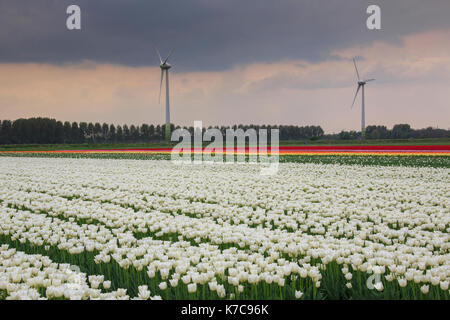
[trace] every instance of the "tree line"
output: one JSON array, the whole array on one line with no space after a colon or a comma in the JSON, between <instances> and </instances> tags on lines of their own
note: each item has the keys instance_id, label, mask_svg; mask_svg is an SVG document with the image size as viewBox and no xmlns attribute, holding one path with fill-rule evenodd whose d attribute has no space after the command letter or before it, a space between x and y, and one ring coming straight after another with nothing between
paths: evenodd
<instances>
[{"instance_id":1,"label":"tree line","mask_svg":"<svg viewBox=\"0 0 450 320\"><path fill-rule=\"evenodd\" d=\"M27 119L18 119L14 121L6 120L0 120L0 144L54 144L107 143L161 142L165 140L165 124L161 125L146 124L138 125L121 125L80 122L63 122L47 118L31 118ZM280 140L289 140L312 139L319 138L324 135L323 129L319 126L285 126L255 125L236 125L231 127L225 126L208 127L219 129L225 135L227 129L231 128L235 130L239 128L245 130L252 128L258 133L260 129L267 129L270 137L270 129L280 129ZM182 127L190 132L193 138L194 133L194 127ZM171 131L181 127L171 124Z\"/></svg>"},{"instance_id":2,"label":"tree line","mask_svg":"<svg viewBox=\"0 0 450 320\"><path fill-rule=\"evenodd\" d=\"M408 124L395 124L392 129L388 129L386 126L380 125L375 125L367 126L365 133L366 139L410 139L433 138L450 138L450 130L429 127L422 129L414 129ZM353 131L341 131L336 138L343 140L351 140L360 139L361 135L361 132Z\"/></svg>"},{"instance_id":3,"label":"tree line","mask_svg":"<svg viewBox=\"0 0 450 320\"><path fill-rule=\"evenodd\" d=\"M18 119L14 121L6 120L0 120L0 144L49 144L112 143L160 142L165 140L165 125L144 124L140 125L121 125L80 122L63 122L48 118L30 118L28 119ZM227 129L231 128L235 130L239 128L244 130L255 129L258 135L260 129L267 129L270 140L270 129L279 129L280 140L302 140L335 139L346 140L357 139L361 138L361 133L354 131L343 131L338 134L331 134L325 135L323 129L319 126L268 125L236 125L232 126L222 126L208 127L219 129L225 137ZM450 130L430 128L414 130L407 124L399 124L390 129L385 126L367 126L366 131L366 139L398 139L421 138L443 138L450 137ZM194 127L182 127L189 131L193 137ZM171 125L172 131L180 126Z\"/></svg>"}]
</instances>

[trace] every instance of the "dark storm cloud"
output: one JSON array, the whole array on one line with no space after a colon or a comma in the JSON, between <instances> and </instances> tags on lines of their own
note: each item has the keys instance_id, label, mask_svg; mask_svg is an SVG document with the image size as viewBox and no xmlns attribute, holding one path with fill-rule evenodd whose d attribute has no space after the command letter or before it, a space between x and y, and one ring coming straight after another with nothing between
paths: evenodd
<instances>
[{"instance_id":1,"label":"dark storm cloud","mask_svg":"<svg viewBox=\"0 0 450 320\"><path fill-rule=\"evenodd\" d=\"M376 1L346 0L337 1L327 0L255 0L251 1L237 0L166 0L162 1L140 0L9 0L0 0L0 62L19 62L74 63L86 60L135 66L152 65L158 62L154 49L157 45L164 55L172 46L176 49L172 60L178 71L195 70L218 70L228 68L234 65L255 62L270 62L285 59L302 59L313 61L334 58L329 54L332 50L358 44L362 45L377 40L395 42L401 35L438 28L450 28L450 0L380 0ZM379 4L382 10L382 31L368 31L365 27L366 9L369 4ZM82 31L68 31L65 26L66 9L69 4L78 4L82 10Z\"/></svg>"}]
</instances>

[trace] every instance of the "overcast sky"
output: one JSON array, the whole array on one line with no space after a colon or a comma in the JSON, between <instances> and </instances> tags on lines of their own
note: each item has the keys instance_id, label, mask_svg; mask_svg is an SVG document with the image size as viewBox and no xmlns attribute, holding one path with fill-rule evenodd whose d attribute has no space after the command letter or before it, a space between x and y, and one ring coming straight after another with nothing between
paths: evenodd
<instances>
[{"instance_id":1,"label":"overcast sky","mask_svg":"<svg viewBox=\"0 0 450 320\"><path fill-rule=\"evenodd\" d=\"M361 74L378 79L366 87L366 124L392 124L406 122L415 127L437 126L449 129L450 109L450 0L391 0L387 1L335 0L254 0L250 1L220 0L163 0L87 0L83 1L47 0L0 0L0 119L39 116L47 116L70 121L104 121L119 124L164 123L164 108L158 102L160 72L155 47L159 48L163 55L173 48L171 76L172 123L192 126L194 120L203 120L205 125L250 123L320 125L328 132L337 132L343 129L360 129L360 98L351 111L350 106L357 85L351 58L357 55ZM374 31L366 29L366 9L369 4L379 4L382 15L382 30ZM81 7L82 31L66 30L66 7L76 3Z\"/></svg>"}]
</instances>

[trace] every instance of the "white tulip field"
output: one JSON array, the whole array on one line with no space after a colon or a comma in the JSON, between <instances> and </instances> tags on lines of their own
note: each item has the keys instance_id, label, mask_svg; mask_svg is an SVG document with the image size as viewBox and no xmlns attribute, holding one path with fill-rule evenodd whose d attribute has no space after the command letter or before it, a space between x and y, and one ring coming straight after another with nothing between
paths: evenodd
<instances>
[{"instance_id":1,"label":"white tulip field","mask_svg":"<svg viewBox=\"0 0 450 320\"><path fill-rule=\"evenodd\" d=\"M0 299L446 299L450 298L450 168L294 163L281 163L277 175L261 176L259 167L251 164L223 164L176 165L165 160L36 158L4 156L0 161Z\"/></svg>"}]
</instances>

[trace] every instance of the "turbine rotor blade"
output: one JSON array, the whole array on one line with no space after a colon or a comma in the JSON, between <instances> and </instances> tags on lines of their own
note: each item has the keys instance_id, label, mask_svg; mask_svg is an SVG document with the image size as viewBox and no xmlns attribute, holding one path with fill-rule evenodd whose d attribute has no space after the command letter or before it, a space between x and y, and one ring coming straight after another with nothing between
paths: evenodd
<instances>
[{"instance_id":1,"label":"turbine rotor blade","mask_svg":"<svg viewBox=\"0 0 450 320\"><path fill-rule=\"evenodd\" d=\"M166 63L171 55L174 49L171 49L167 57L164 61L164 63Z\"/></svg>"},{"instance_id":2,"label":"turbine rotor blade","mask_svg":"<svg viewBox=\"0 0 450 320\"><path fill-rule=\"evenodd\" d=\"M376 80L377 79L368 79L366 80L362 81L364 82L368 82Z\"/></svg>"},{"instance_id":3,"label":"turbine rotor blade","mask_svg":"<svg viewBox=\"0 0 450 320\"><path fill-rule=\"evenodd\" d=\"M356 93L354 97L353 104L352 102L351 108L351 110L355 102L360 89L362 85L358 85L358 87Z\"/></svg>"},{"instance_id":4,"label":"turbine rotor blade","mask_svg":"<svg viewBox=\"0 0 450 320\"><path fill-rule=\"evenodd\" d=\"M163 62L159 51L156 47L156 51L160 60L161 65Z\"/></svg>"},{"instance_id":5,"label":"turbine rotor blade","mask_svg":"<svg viewBox=\"0 0 450 320\"><path fill-rule=\"evenodd\" d=\"M359 82L360 79L360 76L358 71L355 58L353 58L353 60L357 76Z\"/></svg>"},{"instance_id":6,"label":"turbine rotor blade","mask_svg":"<svg viewBox=\"0 0 450 320\"><path fill-rule=\"evenodd\" d=\"M161 78L160 83L159 98L159 103L160 105L161 95L162 84L163 82L164 72L162 68L161 71Z\"/></svg>"}]
</instances>

